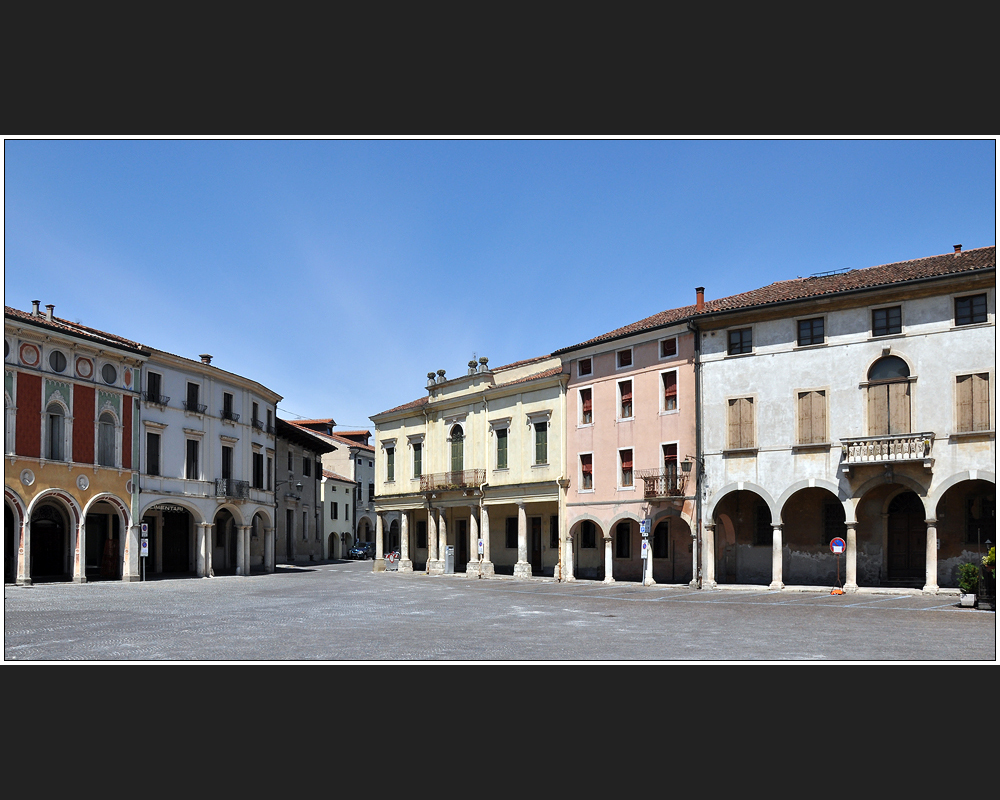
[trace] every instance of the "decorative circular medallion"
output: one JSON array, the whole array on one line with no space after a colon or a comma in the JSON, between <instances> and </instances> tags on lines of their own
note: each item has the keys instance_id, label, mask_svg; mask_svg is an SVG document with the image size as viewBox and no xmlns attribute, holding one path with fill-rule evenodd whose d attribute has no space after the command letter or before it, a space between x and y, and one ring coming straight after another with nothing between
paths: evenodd
<instances>
[{"instance_id":1,"label":"decorative circular medallion","mask_svg":"<svg viewBox=\"0 0 1000 800\"><path fill-rule=\"evenodd\" d=\"M126 484L126 493L127 493L131 495L133 491L132 481L130 479Z\"/></svg>"},{"instance_id":2,"label":"decorative circular medallion","mask_svg":"<svg viewBox=\"0 0 1000 800\"><path fill-rule=\"evenodd\" d=\"M89 487L89 480L87 476L80 474L77 479L77 485L80 490L87 490Z\"/></svg>"},{"instance_id":3,"label":"decorative circular medallion","mask_svg":"<svg viewBox=\"0 0 1000 800\"><path fill-rule=\"evenodd\" d=\"M34 483L35 479L34 473L29 469L24 469L20 475L20 479L22 483L26 486L30 486Z\"/></svg>"},{"instance_id":4,"label":"decorative circular medallion","mask_svg":"<svg viewBox=\"0 0 1000 800\"><path fill-rule=\"evenodd\" d=\"M79 377L86 378L90 378L93 372L93 365L89 358L79 357L76 362L76 370Z\"/></svg>"},{"instance_id":5,"label":"decorative circular medallion","mask_svg":"<svg viewBox=\"0 0 1000 800\"><path fill-rule=\"evenodd\" d=\"M38 348L34 345L27 343L22 343L19 349L20 357L21 362L28 366L38 366L40 356Z\"/></svg>"}]
</instances>

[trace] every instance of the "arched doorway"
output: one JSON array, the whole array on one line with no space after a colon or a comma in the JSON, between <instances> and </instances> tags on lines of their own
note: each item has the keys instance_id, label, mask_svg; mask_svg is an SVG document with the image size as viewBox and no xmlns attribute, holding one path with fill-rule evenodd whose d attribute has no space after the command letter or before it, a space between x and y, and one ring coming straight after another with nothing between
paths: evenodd
<instances>
[{"instance_id":1,"label":"arched doorway","mask_svg":"<svg viewBox=\"0 0 1000 800\"><path fill-rule=\"evenodd\" d=\"M996 545L995 511L996 499L996 488L994 483L979 479L960 481L948 489L937 503L936 511L938 546L937 575L939 587L958 588L958 571L961 564L966 563L980 564L989 547Z\"/></svg>"},{"instance_id":2,"label":"arched doorway","mask_svg":"<svg viewBox=\"0 0 1000 800\"><path fill-rule=\"evenodd\" d=\"M235 574L238 562L236 522L231 512L224 508L219 510L215 517L213 527L212 572L217 575L228 574Z\"/></svg>"},{"instance_id":3,"label":"arched doorway","mask_svg":"<svg viewBox=\"0 0 1000 800\"><path fill-rule=\"evenodd\" d=\"M914 583L922 585L925 580L927 528L925 522L925 513L923 504L917 494L911 491L906 491L894 497L889 504L887 520L887 579L892 582Z\"/></svg>"},{"instance_id":4,"label":"arched doorway","mask_svg":"<svg viewBox=\"0 0 1000 800\"><path fill-rule=\"evenodd\" d=\"M94 505L86 515L85 524L85 573L87 580L120 580L122 576L122 547L121 522L116 509L109 502L99 502Z\"/></svg>"},{"instance_id":5,"label":"arched doorway","mask_svg":"<svg viewBox=\"0 0 1000 800\"><path fill-rule=\"evenodd\" d=\"M605 568L603 530L594 520L584 519L574 524L571 528L570 533L573 540L573 569L574 577L578 579L603 580L605 576Z\"/></svg>"},{"instance_id":6,"label":"arched doorway","mask_svg":"<svg viewBox=\"0 0 1000 800\"><path fill-rule=\"evenodd\" d=\"M193 541L194 537L194 518L187 509L179 506L157 506L147 512L159 511L159 523L158 538L152 538L153 565L147 564L147 573L153 571L163 574L193 574L195 570ZM144 517L144 521L150 521L156 524L157 518ZM150 536L154 537L154 526L150 527Z\"/></svg>"},{"instance_id":7,"label":"arched doorway","mask_svg":"<svg viewBox=\"0 0 1000 800\"><path fill-rule=\"evenodd\" d=\"M31 513L30 532L30 574L32 582L72 580L70 549L72 543L71 524L66 511L55 502L44 502Z\"/></svg>"},{"instance_id":8,"label":"arched doorway","mask_svg":"<svg viewBox=\"0 0 1000 800\"><path fill-rule=\"evenodd\" d=\"M679 516L669 515L657 522L650 540L651 554L653 561L653 582L670 584L691 582L693 573L693 544L688 523Z\"/></svg>"},{"instance_id":9,"label":"arched doorway","mask_svg":"<svg viewBox=\"0 0 1000 800\"><path fill-rule=\"evenodd\" d=\"M819 487L807 487L794 492L783 503L781 509L783 561L782 566L782 582L787 585L812 585L835 586L838 578L843 582L845 571L842 556L840 564L829 546L834 538L846 538L846 512L843 502L830 489Z\"/></svg>"},{"instance_id":10,"label":"arched doorway","mask_svg":"<svg viewBox=\"0 0 1000 800\"><path fill-rule=\"evenodd\" d=\"M19 535L19 523L10 506L5 504L4 545L4 583L16 583L17 554Z\"/></svg>"},{"instance_id":11,"label":"arched doorway","mask_svg":"<svg viewBox=\"0 0 1000 800\"><path fill-rule=\"evenodd\" d=\"M752 490L737 490L727 494L716 504L714 512L715 528L715 579L719 583L770 585L773 577L772 551L773 547L773 531L770 507L765 499Z\"/></svg>"}]
</instances>

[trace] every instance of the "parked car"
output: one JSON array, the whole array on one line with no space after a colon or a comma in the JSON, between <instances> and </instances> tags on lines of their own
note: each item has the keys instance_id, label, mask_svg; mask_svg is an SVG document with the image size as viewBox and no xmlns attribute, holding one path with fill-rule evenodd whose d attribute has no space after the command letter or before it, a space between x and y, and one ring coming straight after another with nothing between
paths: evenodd
<instances>
[{"instance_id":1,"label":"parked car","mask_svg":"<svg viewBox=\"0 0 1000 800\"><path fill-rule=\"evenodd\" d=\"M374 558L375 554L375 544L372 542L359 542L352 547L348 552L349 557L357 559L365 559Z\"/></svg>"}]
</instances>

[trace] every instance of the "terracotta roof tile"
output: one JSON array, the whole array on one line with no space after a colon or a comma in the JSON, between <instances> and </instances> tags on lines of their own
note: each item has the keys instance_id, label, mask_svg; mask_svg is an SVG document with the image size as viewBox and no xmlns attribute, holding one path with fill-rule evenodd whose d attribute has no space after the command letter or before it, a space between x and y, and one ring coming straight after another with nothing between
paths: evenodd
<instances>
[{"instance_id":1,"label":"terracotta roof tile","mask_svg":"<svg viewBox=\"0 0 1000 800\"><path fill-rule=\"evenodd\" d=\"M138 351L148 354L151 348L140 343L87 326L54 316L50 322L45 315L39 316L5 305L5 316L25 323L55 330L93 340L99 341L111 346L116 346Z\"/></svg>"}]
</instances>

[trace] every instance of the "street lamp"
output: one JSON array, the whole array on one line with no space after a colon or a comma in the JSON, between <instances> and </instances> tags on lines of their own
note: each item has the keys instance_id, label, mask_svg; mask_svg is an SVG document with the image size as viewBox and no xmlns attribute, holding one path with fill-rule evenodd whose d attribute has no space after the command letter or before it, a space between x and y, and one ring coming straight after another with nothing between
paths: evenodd
<instances>
[{"instance_id":1,"label":"street lamp","mask_svg":"<svg viewBox=\"0 0 1000 800\"><path fill-rule=\"evenodd\" d=\"M701 468L704 468L704 462L696 456L686 455L684 460L681 464L682 473L689 474L692 469L692 460L697 461Z\"/></svg>"}]
</instances>

